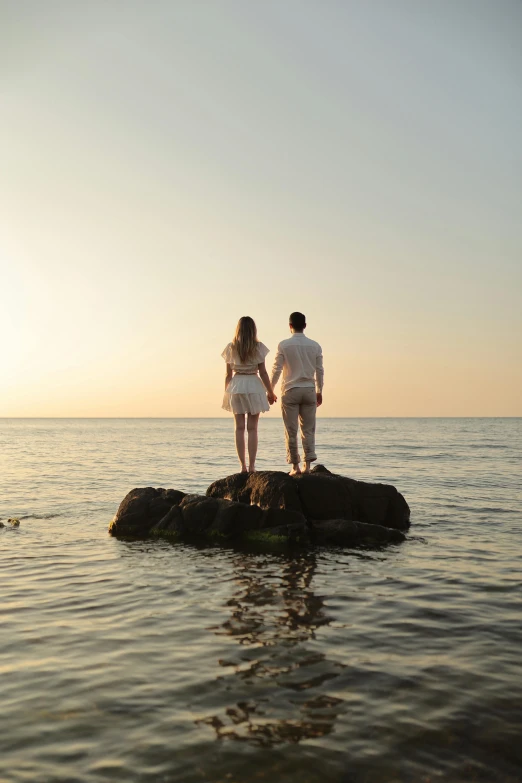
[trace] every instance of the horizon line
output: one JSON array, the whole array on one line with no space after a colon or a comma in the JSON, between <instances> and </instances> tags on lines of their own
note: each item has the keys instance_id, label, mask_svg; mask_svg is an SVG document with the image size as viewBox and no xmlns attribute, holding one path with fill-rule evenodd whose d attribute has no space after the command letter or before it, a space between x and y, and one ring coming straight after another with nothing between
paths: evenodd
<instances>
[{"instance_id":1,"label":"horizon line","mask_svg":"<svg viewBox=\"0 0 522 783\"><path fill-rule=\"evenodd\" d=\"M219 420L228 421L227 417L221 416L108 416L0 416L0 421L5 420L118 420L199 420L203 419L208 420ZM401 416L396 415L380 416L320 416L317 420L362 419L517 419L522 418L522 415L423 415ZM273 418L268 421L274 421L277 419ZM281 421L283 417L278 417Z\"/></svg>"}]
</instances>

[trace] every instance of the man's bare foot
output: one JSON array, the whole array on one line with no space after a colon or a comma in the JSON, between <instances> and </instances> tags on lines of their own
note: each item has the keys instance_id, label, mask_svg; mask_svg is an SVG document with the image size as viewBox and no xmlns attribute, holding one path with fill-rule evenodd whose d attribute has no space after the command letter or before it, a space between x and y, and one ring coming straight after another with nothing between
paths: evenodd
<instances>
[{"instance_id":1,"label":"man's bare foot","mask_svg":"<svg viewBox=\"0 0 522 783\"><path fill-rule=\"evenodd\" d=\"M294 464L291 471L289 475L292 476L299 475L301 474L301 470L299 464Z\"/></svg>"},{"instance_id":2,"label":"man's bare foot","mask_svg":"<svg viewBox=\"0 0 522 783\"><path fill-rule=\"evenodd\" d=\"M311 463L309 462L305 462L303 473L308 474L311 472Z\"/></svg>"}]
</instances>

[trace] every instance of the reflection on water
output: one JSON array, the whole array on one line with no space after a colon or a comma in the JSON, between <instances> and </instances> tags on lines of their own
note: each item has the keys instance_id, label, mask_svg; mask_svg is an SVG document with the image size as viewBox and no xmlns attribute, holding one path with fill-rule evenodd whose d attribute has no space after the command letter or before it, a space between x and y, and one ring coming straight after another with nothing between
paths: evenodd
<instances>
[{"instance_id":1,"label":"reflection on water","mask_svg":"<svg viewBox=\"0 0 522 783\"><path fill-rule=\"evenodd\" d=\"M311 586L316 565L316 556L311 553L285 561L278 578L272 573L269 562L237 553L231 561L236 589L227 603L231 617L214 629L216 634L230 635L240 647L249 649L248 655L238 653L238 660L220 660L219 664L233 674L224 675L225 686L234 692L247 689L251 694L249 699L231 704L217 714L207 716L197 721L212 726L218 738L247 741L266 747L285 742L297 743L304 739L321 737L330 732L344 700L324 694L301 696L305 692L323 685L337 677L343 665L330 660L321 652L311 653L302 643L315 638L316 629L329 623L332 618L325 610L323 600L312 591ZM287 701L295 706L295 718L276 717L273 703ZM241 681L241 686L230 685L230 676Z\"/></svg>"},{"instance_id":2,"label":"reflection on water","mask_svg":"<svg viewBox=\"0 0 522 783\"><path fill-rule=\"evenodd\" d=\"M377 552L321 549L293 558L228 549L172 545L165 541L125 542L108 537L107 526L124 494L135 485L171 486L196 493L235 468L229 420L0 421L1 479L0 518L20 517L20 528L0 528L0 673L2 677L0 781L11 783L251 783L256 780L305 783L522 783L522 681L520 670L522 600L520 566L522 420L321 420L318 437L322 461L337 472L398 485L412 507L412 527L406 543ZM264 420L260 468L285 469L280 420Z\"/></svg>"}]
</instances>

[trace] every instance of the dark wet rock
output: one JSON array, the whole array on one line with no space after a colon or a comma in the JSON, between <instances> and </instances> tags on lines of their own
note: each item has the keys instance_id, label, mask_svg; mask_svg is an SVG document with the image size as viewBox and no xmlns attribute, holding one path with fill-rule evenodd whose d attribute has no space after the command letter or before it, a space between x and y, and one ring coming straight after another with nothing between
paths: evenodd
<instances>
[{"instance_id":1,"label":"dark wet rock","mask_svg":"<svg viewBox=\"0 0 522 783\"><path fill-rule=\"evenodd\" d=\"M301 513L279 509L264 510L257 506L201 495L186 494L173 490L144 488L133 490L126 496L109 528L110 533L117 536L144 537L151 535L178 538L200 538L238 540L243 539L271 541L310 542L308 523Z\"/></svg>"},{"instance_id":2,"label":"dark wet rock","mask_svg":"<svg viewBox=\"0 0 522 783\"><path fill-rule=\"evenodd\" d=\"M160 536L181 539L211 539L233 541L263 541L269 543L364 545L379 545L404 541L403 531L409 526L409 508L403 497L393 486L367 483L332 474L322 466L317 466L311 474L293 477L281 472L269 471L252 474L236 474L215 482L208 489L206 495L187 494L176 490L145 488L132 490L122 502L109 530L112 535L133 537Z\"/></svg>"},{"instance_id":3,"label":"dark wet rock","mask_svg":"<svg viewBox=\"0 0 522 783\"><path fill-rule=\"evenodd\" d=\"M153 535L161 535L166 534L170 535L177 534L182 534L184 530L183 516L179 505L174 505L161 520L151 527L149 533ZM120 522L120 527L124 523Z\"/></svg>"},{"instance_id":4,"label":"dark wet rock","mask_svg":"<svg viewBox=\"0 0 522 783\"><path fill-rule=\"evenodd\" d=\"M232 538L241 537L245 531L256 530L262 528L263 511L258 507L205 496L192 496L185 498L180 507L183 518L183 532L188 535L196 535L206 533Z\"/></svg>"},{"instance_id":5,"label":"dark wet rock","mask_svg":"<svg viewBox=\"0 0 522 783\"><path fill-rule=\"evenodd\" d=\"M109 528L109 532L114 535L123 535L141 537L147 536L151 528L165 516L173 507L179 504L186 494L177 490L147 487L134 489L128 493L120 505L116 515Z\"/></svg>"},{"instance_id":6,"label":"dark wet rock","mask_svg":"<svg viewBox=\"0 0 522 783\"><path fill-rule=\"evenodd\" d=\"M235 474L215 482L207 490L208 497L219 497L245 503L254 503L262 508L278 508L300 512L311 522L318 520L341 519L379 525L400 530L408 530L411 512L404 497L391 485L364 482L331 473L323 466L317 465L310 474L293 477L286 473L273 471L260 472L252 474Z\"/></svg>"},{"instance_id":7,"label":"dark wet rock","mask_svg":"<svg viewBox=\"0 0 522 783\"><path fill-rule=\"evenodd\" d=\"M211 497L219 497L238 502L258 505L265 509L269 508L291 510L301 512L301 506L295 481L287 473L276 471L263 471L251 474L243 473L234 474L213 483L207 490L207 495Z\"/></svg>"},{"instance_id":8,"label":"dark wet rock","mask_svg":"<svg viewBox=\"0 0 522 783\"><path fill-rule=\"evenodd\" d=\"M323 545L332 544L351 547L362 545L368 546L373 545L379 546L394 543L399 543L405 540L405 534L398 530L378 525L341 519L316 521L312 525L312 540Z\"/></svg>"},{"instance_id":9,"label":"dark wet rock","mask_svg":"<svg viewBox=\"0 0 522 783\"><path fill-rule=\"evenodd\" d=\"M287 524L294 525L299 525L306 524L306 519L302 513L298 511L275 508L269 508L262 511L263 515L262 524L262 528L272 528ZM252 506L256 508L260 506Z\"/></svg>"}]
</instances>

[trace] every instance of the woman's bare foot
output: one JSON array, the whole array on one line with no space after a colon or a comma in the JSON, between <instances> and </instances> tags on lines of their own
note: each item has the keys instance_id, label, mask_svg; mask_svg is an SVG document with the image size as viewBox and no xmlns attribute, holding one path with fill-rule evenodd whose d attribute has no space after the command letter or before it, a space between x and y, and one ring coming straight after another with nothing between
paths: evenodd
<instances>
[{"instance_id":1,"label":"woman's bare foot","mask_svg":"<svg viewBox=\"0 0 522 783\"><path fill-rule=\"evenodd\" d=\"M256 471L255 465L253 465L248 467L248 473L255 473Z\"/></svg>"},{"instance_id":2,"label":"woman's bare foot","mask_svg":"<svg viewBox=\"0 0 522 783\"><path fill-rule=\"evenodd\" d=\"M301 473L301 471L299 463L293 465L289 475L291 476L300 475Z\"/></svg>"},{"instance_id":3,"label":"woman's bare foot","mask_svg":"<svg viewBox=\"0 0 522 783\"><path fill-rule=\"evenodd\" d=\"M241 471L239 472L244 473L248 472L247 469L246 465L241 465Z\"/></svg>"}]
</instances>

